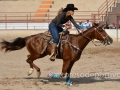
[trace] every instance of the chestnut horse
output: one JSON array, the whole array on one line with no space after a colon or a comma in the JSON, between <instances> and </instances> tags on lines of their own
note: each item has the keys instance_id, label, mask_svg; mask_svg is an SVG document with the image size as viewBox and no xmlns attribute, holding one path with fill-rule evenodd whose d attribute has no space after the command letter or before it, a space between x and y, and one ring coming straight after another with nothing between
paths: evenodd
<instances>
[{"instance_id":1,"label":"chestnut horse","mask_svg":"<svg viewBox=\"0 0 120 90\"><path fill-rule=\"evenodd\" d=\"M61 58L59 54L58 53L57 58L60 58L64 60L63 61L62 72L60 76L63 77L67 72L67 74L69 77L72 67L76 61L80 59L82 52L84 49L88 44L91 40L93 43L93 39L97 39L98 40L105 45L110 45L113 41L112 39L106 32L103 28L103 26L100 26L96 24L81 34L76 35L70 34L68 38L69 39L62 41L65 43L62 46L63 49L62 58ZM28 55L27 64L28 62L30 66L30 70L28 71L28 75L31 75L33 73L33 69L35 68L37 72L38 77L39 77L41 73L40 68L33 63L33 61L39 58L41 58L47 55L50 55L51 53L51 49L52 45L49 43L47 47L43 53L41 55L41 53L46 45L47 41L46 40L42 38L43 33L39 33L39 34L28 36L24 38L18 37L20 38L16 38L14 41L10 42L7 42L9 41L3 40L1 43L1 49L4 50L6 51L4 52L10 51L19 50L26 46L30 54Z\"/></svg>"}]
</instances>

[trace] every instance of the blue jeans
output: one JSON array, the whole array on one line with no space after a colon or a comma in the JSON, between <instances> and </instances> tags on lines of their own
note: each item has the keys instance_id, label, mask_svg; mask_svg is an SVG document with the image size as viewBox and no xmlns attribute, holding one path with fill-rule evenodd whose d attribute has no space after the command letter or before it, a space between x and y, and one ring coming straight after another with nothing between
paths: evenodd
<instances>
[{"instance_id":1,"label":"blue jeans","mask_svg":"<svg viewBox=\"0 0 120 90\"><path fill-rule=\"evenodd\" d=\"M52 35L54 40L53 39L53 43L54 43L58 44L60 37L59 38L59 33L63 31L63 28L54 24L55 23L50 23L49 26L49 30Z\"/></svg>"}]
</instances>

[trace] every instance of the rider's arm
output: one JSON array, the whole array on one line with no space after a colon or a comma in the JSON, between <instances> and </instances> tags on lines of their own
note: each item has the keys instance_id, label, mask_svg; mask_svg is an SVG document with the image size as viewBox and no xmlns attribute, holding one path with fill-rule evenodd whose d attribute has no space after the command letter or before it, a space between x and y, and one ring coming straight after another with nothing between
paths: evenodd
<instances>
[{"instance_id":1,"label":"rider's arm","mask_svg":"<svg viewBox=\"0 0 120 90\"><path fill-rule=\"evenodd\" d=\"M80 34L81 33L85 30L83 30L83 25L82 27L75 22L72 16L70 16L70 20L77 29L79 29Z\"/></svg>"},{"instance_id":2,"label":"rider's arm","mask_svg":"<svg viewBox=\"0 0 120 90\"><path fill-rule=\"evenodd\" d=\"M72 16L70 16L70 20L73 24L75 27L79 29L80 27L79 26L74 20Z\"/></svg>"}]
</instances>

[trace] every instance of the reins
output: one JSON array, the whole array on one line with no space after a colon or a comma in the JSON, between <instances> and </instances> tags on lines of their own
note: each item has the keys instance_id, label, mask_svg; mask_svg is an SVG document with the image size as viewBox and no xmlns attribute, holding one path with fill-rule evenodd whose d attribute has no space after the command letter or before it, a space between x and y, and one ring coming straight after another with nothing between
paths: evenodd
<instances>
[{"instance_id":1,"label":"reins","mask_svg":"<svg viewBox=\"0 0 120 90\"><path fill-rule=\"evenodd\" d=\"M89 40L96 46L99 46L103 43L98 44L100 45L95 44L95 42L91 39L83 34L83 31L82 33L78 32L80 34L82 34L82 36ZM104 37L97 31L97 28L94 28L96 32L98 32L103 38L103 39L107 37L108 36ZM77 29L76 27L77 31L79 30Z\"/></svg>"},{"instance_id":2,"label":"reins","mask_svg":"<svg viewBox=\"0 0 120 90\"><path fill-rule=\"evenodd\" d=\"M95 42L93 40L86 36L82 33L81 33L83 37L84 37L89 40L96 46L100 46L102 44L100 43L99 45L95 44Z\"/></svg>"},{"instance_id":3,"label":"reins","mask_svg":"<svg viewBox=\"0 0 120 90\"><path fill-rule=\"evenodd\" d=\"M103 43L98 44L100 45L95 44L95 42L91 39L83 34L83 32L80 32L76 27L76 29L80 35L81 33L83 37L89 40L96 46L99 46ZM71 46L75 48L80 51L83 51L81 49L72 44L66 40L63 40L66 42ZM98 33L103 37L99 32ZM96 27L95 30L96 31L97 31Z\"/></svg>"}]
</instances>

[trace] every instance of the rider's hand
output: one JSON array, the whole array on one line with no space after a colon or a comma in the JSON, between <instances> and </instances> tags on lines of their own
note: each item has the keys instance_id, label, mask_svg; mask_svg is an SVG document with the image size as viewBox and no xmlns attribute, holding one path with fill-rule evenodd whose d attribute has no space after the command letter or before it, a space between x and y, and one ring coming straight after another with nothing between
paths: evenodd
<instances>
[{"instance_id":1,"label":"rider's hand","mask_svg":"<svg viewBox=\"0 0 120 90\"><path fill-rule=\"evenodd\" d=\"M65 25L66 30L67 29L70 29L70 26L69 25Z\"/></svg>"}]
</instances>

